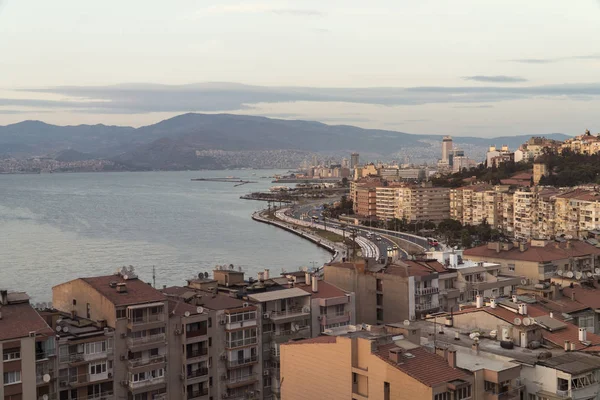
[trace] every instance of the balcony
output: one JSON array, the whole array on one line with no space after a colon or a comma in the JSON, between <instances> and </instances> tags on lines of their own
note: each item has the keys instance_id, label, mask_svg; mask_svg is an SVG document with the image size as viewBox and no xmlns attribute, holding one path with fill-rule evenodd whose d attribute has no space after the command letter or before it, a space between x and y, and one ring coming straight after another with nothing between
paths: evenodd
<instances>
[{"instance_id":1,"label":"balcony","mask_svg":"<svg viewBox=\"0 0 600 400\"><path fill-rule=\"evenodd\" d=\"M167 381L166 380L164 376L160 377L157 377L145 380L135 382L130 380L128 385L131 390L134 390L146 388L157 385L163 384Z\"/></svg>"},{"instance_id":2,"label":"balcony","mask_svg":"<svg viewBox=\"0 0 600 400\"><path fill-rule=\"evenodd\" d=\"M428 287L426 288L416 288L415 291L415 295L419 296L430 295L439 293L439 288L437 287Z\"/></svg>"},{"instance_id":3,"label":"balcony","mask_svg":"<svg viewBox=\"0 0 600 400\"><path fill-rule=\"evenodd\" d=\"M520 398L521 390L524 388L521 386L519 387L513 388L507 391L498 394L497 397L498 400L519 400Z\"/></svg>"},{"instance_id":4,"label":"balcony","mask_svg":"<svg viewBox=\"0 0 600 400\"><path fill-rule=\"evenodd\" d=\"M151 335L146 336L129 338L127 343L129 347L141 346L147 344L165 342L166 340L166 335L163 333L159 334Z\"/></svg>"},{"instance_id":5,"label":"balcony","mask_svg":"<svg viewBox=\"0 0 600 400\"><path fill-rule=\"evenodd\" d=\"M208 355L208 347L205 347L190 351L187 352L187 359L189 359L206 356Z\"/></svg>"},{"instance_id":6,"label":"balcony","mask_svg":"<svg viewBox=\"0 0 600 400\"><path fill-rule=\"evenodd\" d=\"M128 320L128 328L131 330L150 329L159 327L164 326L165 322L165 317L163 313L157 314L148 314L141 317L133 317Z\"/></svg>"},{"instance_id":7,"label":"balcony","mask_svg":"<svg viewBox=\"0 0 600 400\"><path fill-rule=\"evenodd\" d=\"M208 388L202 388L202 389L190 392L187 393L187 400L195 400L208 395Z\"/></svg>"},{"instance_id":8,"label":"balcony","mask_svg":"<svg viewBox=\"0 0 600 400\"><path fill-rule=\"evenodd\" d=\"M207 335L207 330L205 327L204 329L200 329L186 332L186 338L193 338Z\"/></svg>"},{"instance_id":9,"label":"balcony","mask_svg":"<svg viewBox=\"0 0 600 400\"><path fill-rule=\"evenodd\" d=\"M226 341L226 348L230 349L233 348L247 346L253 345L257 344L257 337L249 337L251 338L247 338L236 340L230 341Z\"/></svg>"},{"instance_id":10,"label":"balcony","mask_svg":"<svg viewBox=\"0 0 600 400\"><path fill-rule=\"evenodd\" d=\"M340 323L349 321L350 319L350 312L344 312L340 314L342 315L322 315L320 324L324 326L326 326L332 324Z\"/></svg>"},{"instance_id":11,"label":"balcony","mask_svg":"<svg viewBox=\"0 0 600 400\"><path fill-rule=\"evenodd\" d=\"M68 363L74 365L81 363L84 363L96 360L104 359L108 358L108 356L113 354L113 350L111 349L105 352L93 353L94 354L76 353L71 353L64 355L59 356L59 363Z\"/></svg>"},{"instance_id":12,"label":"balcony","mask_svg":"<svg viewBox=\"0 0 600 400\"><path fill-rule=\"evenodd\" d=\"M208 368L204 367L203 367L193 371L188 371L188 373L186 375L187 379L192 379L204 377L208 375Z\"/></svg>"},{"instance_id":13,"label":"balcony","mask_svg":"<svg viewBox=\"0 0 600 400\"><path fill-rule=\"evenodd\" d=\"M142 358L132 359L128 361L129 367L130 368L135 368L158 363L162 363L166 361L166 357L163 355L157 355L159 356L155 356L144 358Z\"/></svg>"},{"instance_id":14,"label":"balcony","mask_svg":"<svg viewBox=\"0 0 600 400\"><path fill-rule=\"evenodd\" d=\"M259 362L258 361L258 357L259 356L255 355L248 358L241 359L229 361L227 363L227 367L231 369L232 368L242 367L245 366Z\"/></svg>"},{"instance_id":15,"label":"balcony","mask_svg":"<svg viewBox=\"0 0 600 400\"><path fill-rule=\"evenodd\" d=\"M258 380L258 375L256 374L249 374L249 375L230 377L226 379L227 388L238 387L249 385Z\"/></svg>"},{"instance_id":16,"label":"balcony","mask_svg":"<svg viewBox=\"0 0 600 400\"><path fill-rule=\"evenodd\" d=\"M107 370L106 372L98 374L83 374L72 376L59 377L59 387L64 388L68 387L75 388L88 385L88 384L96 382L104 381L112 378L112 370Z\"/></svg>"},{"instance_id":17,"label":"balcony","mask_svg":"<svg viewBox=\"0 0 600 400\"><path fill-rule=\"evenodd\" d=\"M416 304L415 307L416 311L426 311L440 308L438 303L422 303L420 304Z\"/></svg>"},{"instance_id":18,"label":"balcony","mask_svg":"<svg viewBox=\"0 0 600 400\"><path fill-rule=\"evenodd\" d=\"M284 311L272 311L270 317L274 321L282 321L288 319L292 319L302 317L306 317L310 315L310 311L308 307L304 307L300 308L291 308Z\"/></svg>"}]
</instances>

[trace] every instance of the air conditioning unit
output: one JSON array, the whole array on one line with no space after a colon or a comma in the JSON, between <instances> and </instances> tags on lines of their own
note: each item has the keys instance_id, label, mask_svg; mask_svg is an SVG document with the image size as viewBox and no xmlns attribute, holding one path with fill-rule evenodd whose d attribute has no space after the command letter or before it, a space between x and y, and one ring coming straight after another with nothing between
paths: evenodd
<instances>
[{"instance_id":1,"label":"air conditioning unit","mask_svg":"<svg viewBox=\"0 0 600 400\"><path fill-rule=\"evenodd\" d=\"M270 371L267 369L268 370L264 370L263 373L264 376L268 376L270 375Z\"/></svg>"},{"instance_id":2,"label":"air conditioning unit","mask_svg":"<svg viewBox=\"0 0 600 400\"><path fill-rule=\"evenodd\" d=\"M113 375L113 374L109 372L108 374L108 378L111 379L112 379Z\"/></svg>"},{"instance_id":3,"label":"air conditioning unit","mask_svg":"<svg viewBox=\"0 0 600 400\"><path fill-rule=\"evenodd\" d=\"M302 308L302 312L305 313L309 313L310 311L310 307L305 306L303 307Z\"/></svg>"},{"instance_id":4,"label":"air conditioning unit","mask_svg":"<svg viewBox=\"0 0 600 400\"><path fill-rule=\"evenodd\" d=\"M226 320L224 319L222 319L219 321L220 325L225 325L226 324Z\"/></svg>"},{"instance_id":5,"label":"air conditioning unit","mask_svg":"<svg viewBox=\"0 0 600 400\"><path fill-rule=\"evenodd\" d=\"M244 304L243 302L243 307L248 307L249 305L249 303L245 302Z\"/></svg>"},{"instance_id":6,"label":"air conditioning unit","mask_svg":"<svg viewBox=\"0 0 600 400\"><path fill-rule=\"evenodd\" d=\"M266 313L263 314L263 319L268 319L270 318L270 314Z\"/></svg>"},{"instance_id":7,"label":"air conditioning unit","mask_svg":"<svg viewBox=\"0 0 600 400\"><path fill-rule=\"evenodd\" d=\"M223 354L220 356L221 360L227 360L227 354Z\"/></svg>"},{"instance_id":8,"label":"air conditioning unit","mask_svg":"<svg viewBox=\"0 0 600 400\"><path fill-rule=\"evenodd\" d=\"M182 334L182 331L178 329L177 328L174 332L174 335L178 336Z\"/></svg>"}]
</instances>

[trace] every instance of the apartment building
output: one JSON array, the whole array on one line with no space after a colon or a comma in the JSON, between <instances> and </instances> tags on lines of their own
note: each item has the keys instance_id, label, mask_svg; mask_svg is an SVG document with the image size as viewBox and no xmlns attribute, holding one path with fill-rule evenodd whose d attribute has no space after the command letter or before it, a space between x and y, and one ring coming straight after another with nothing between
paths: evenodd
<instances>
[{"instance_id":1,"label":"apartment building","mask_svg":"<svg viewBox=\"0 0 600 400\"><path fill-rule=\"evenodd\" d=\"M281 399L280 345L291 340L296 340L311 337L311 294L301 288L293 287L294 288L276 290L259 293L248 294L247 299L256 306L259 313L262 326L261 333L262 355L264 383L270 385L270 393L273 399Z\"/></svg>"},{"instance_id":2,"label":"apartment building","mask_svg":"<svg viewBox=\"0 0 600 400\"><path fill-rule=\"evenodd\" d=\"M354 213L359 216L369 218L376 218L376 189L380 184L376 182L357 183L354 196L355 202L353 203Z\"/></svg>"},{"instance_id":3,"label":"apartment building","mask_svg":"<svg viewBox=\"0 0 600 400\"><path fill-rule=\"evenodd\" d=\"M376 186L376 215L379 220L391 220L395 218L402 219L399 201L400 201L402 185L390 185L386 186Z\"/></svg>"},{"instance_id":4,"label":"apartment building","mask_svg":"<svg viewBox=\"0 0 600 400\"><path fill-rule=\"evenodd\" d=\"M597 154L600 150L600 136L592 135L589 130L586 130L584 134L565 140L560 147L561 150L568 149L572 151L577 153L590 154Z\"/></svg>"},{"instance_id":5,"label":"apartment building","mask_svg":"<svg viewBox=\"0 0 600 400\"><path fill-rule=\"evenodd\" d=\"M355 296L356 312L356 321L371 324L391 323L408 319L412 320L428 313L438 311L440 307L439 290L439 275L446 272L445 267L435 260L405 260L385 267L370 267L364 263L354 263L348 262L331 264L324 267L324 281L329 283L347 292L353 292Z\"/></svg>"},{"instance_id":6,"label":"apartment building","mask_svg":"<svg viewBox=\"0 0 600 400\"><path fill-rule=\"evenodd\" d=\"M57 384L55 332L29 303L29 296L22 292L9 292L5 290L0 290L0 352L3 361L0 365L0 399L11 400L47 399L52 400L56 399Z\"/></svg>"},{"instance_id":7,"label":"apartment building","mask_svg":"<svg viewBox=\"0 0 600 400\"><path fill-rule=\"evenodd\" d=\"M583 274L592 273L600 263L600 249L585 242L576 240L560 242L541 240L532 240L527 243L505 243L495 242L465 250L464 257L476 261L482 261L500 264L505 273L523 277L534 283L548 281L557 275L569 272L572 274L579 273Z\"/></svg>"},{"instance_id":8,"label":"apartment building","mask_svg":"<svg viewBox=\"0 0 600 400\"><path fill-rule=\"evenodd\" d=\"M283 398L292 400L315 399L345 400L350 399L427 399L436 400L449 399L464 400L473 398L473 377L456 366L457 357L455 350L451 349L446 353L447 358L442 357L417 344L421 336L417 333L410 335L401 325L397 327L392 326L378 327L370 326L363 330L361 327L349 327L354 329L327 336L287 343L281 346L281 376L284 383L282 387Z\"/></svg>"},{"instance_id":9,"label":"apartment building","mask_svg":"<svg viewBox=\"0 0 600 400\"><path fill-rule=\"evenodd\" d=\"M478 225L485 221L493 227L497 229L502 229L503 221L502 194L508 191L508 187L499 185L495 186L487 185L472 185L459 188L451 189L449 194L450 202L450 218L454 219L460 222L464 225Z\"/></svg>"},{"instance_id":10,"label":"apartment building","mask_svg":"<svg viewBox=\"0 0 600 400\"><path fill-rule=\"evenodd\" d=\"M397 214L399 219L404 219L411 222L431 221L437 223L450 217L450 192L449 188L435 187L425 184L418 186L410 186L401 188L399 192L398 205L398 210Z\"/></svg>"},{"instance_id":11,"label":"apartment building","mask_svg":"<svg viewBox=\"0 0 600 400\"><path fill-rule=\"evenodd\" d=\"M167 351L167 343L173 333L168 331L169 308L166 297L146 283L139 280L132 269L124 268L114 275L102 276L76 279L53 287L53 304L58 310L103 323L114 330L114 343L113 352L120 357L112 362L113 390L115 398L139 400L161 400L171 398L171 379L175 376L180 386L179 371L173 371L167 376L167 364L163 356L170 356ZM80 375L78 370L69 369L66 378L71 381L73 373Z\"/></svg>"},{"instance_id":12,"label":"apartment building","mask_svg":"<svg viewBox=\"0 0 600 400\"><path fill-rule=\"evenodd\" d=\"M534 229L534 224L537 223L536 216L537 218L536 211L537 205L535 193L528 189L520 189L515 192L513 198L513 210L514 214L513 227L513 235L515 239L525 239L533 237Z\"/></svg>"}]
</instances>

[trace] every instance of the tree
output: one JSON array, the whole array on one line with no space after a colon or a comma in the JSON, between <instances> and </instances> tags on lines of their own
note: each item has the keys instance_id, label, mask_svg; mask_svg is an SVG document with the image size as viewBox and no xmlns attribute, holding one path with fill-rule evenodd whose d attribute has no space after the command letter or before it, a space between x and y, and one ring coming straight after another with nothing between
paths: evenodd
<instances>
[{"instance_id":1,"label":"tree","mask_svg":"<svg viewBox=\"0 0 600 400\"><path fill-rule=\"evenodd\" d=\"M461 246L464 248L470 248L472 245L472 238L468 230L465 229L461 231Z\"/></svg>"}]
</instances>

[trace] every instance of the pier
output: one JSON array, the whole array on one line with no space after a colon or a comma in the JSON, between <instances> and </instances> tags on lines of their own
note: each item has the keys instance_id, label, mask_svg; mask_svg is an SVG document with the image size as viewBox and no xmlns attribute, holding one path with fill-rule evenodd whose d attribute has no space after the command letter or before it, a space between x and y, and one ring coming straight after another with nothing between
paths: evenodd
<instances>
[{"instance_id":1,"label":"pier","mask_svg":"<svg viewBox=\"0 0 600 400\"><path fill-rule=\"evenodd\" d=\"M240 178L235 177L232 177L228 178L192 178L191 181L199 181L216 182L235 183L237 184L233 186L239 186L251 183L257 183L256 181L244 180Z\"/></svg>"}]
</instances>

